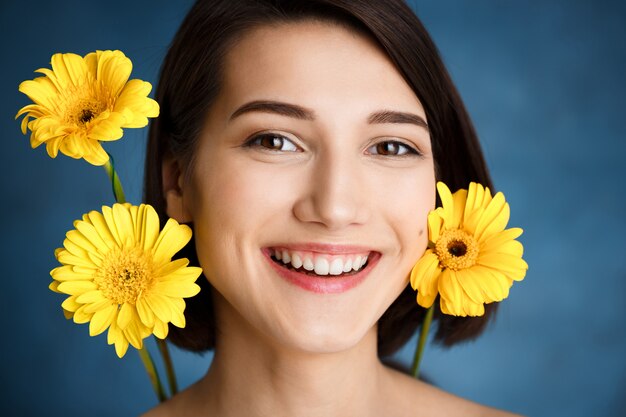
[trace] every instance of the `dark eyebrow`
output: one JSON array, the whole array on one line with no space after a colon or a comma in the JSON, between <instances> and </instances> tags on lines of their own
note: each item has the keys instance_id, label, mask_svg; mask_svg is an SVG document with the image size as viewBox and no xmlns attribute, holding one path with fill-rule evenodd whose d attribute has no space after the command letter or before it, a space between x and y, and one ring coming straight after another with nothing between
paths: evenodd
<instances>
[{"instance_id":1,"label":"dark eyebrow","mask_svg":"<svg viewBox=\"0 0 626 417\"><path fill-rule=\"evenodd\" d=\"M378 112L372 113L368 118L368 124L389 123L394 123L401 124L405 123L412 124L425 128L428 132L428 125L424 119L420 116L415 114L403 112L385 110Z\"/></svg>"},{"instance_id":2,"label":"dark eyebrow","mask_svg":"<svg viewBox=\"0 0 626 417\"><path fill-rule=\"evenodd\" d=\"M259 112L272 113L304 120L315 120L315 113L311 110L297 105L273 101L252 101L241 106L231 115L230 120L231 120L245 113L252 112Z\"/></svg>"},{"instance_id":3,"label":"dark eyebrow","mask_svg":"<svg viewBox=\"0 0 626 417\"><path fill-rule=\"evenodd\" d=\"M249 112L260 112L271 113L304 120L315 120L315 111L298 105L281 102L264 100L248 102L240 107L231 115L230 120ZM410 113L386 110L371 113L367 120L369 124L382 124L386 123L405 124L413 124L424 128L428 131L428 126L425 120L418 115Z\"/></svg>"}]
</instances>

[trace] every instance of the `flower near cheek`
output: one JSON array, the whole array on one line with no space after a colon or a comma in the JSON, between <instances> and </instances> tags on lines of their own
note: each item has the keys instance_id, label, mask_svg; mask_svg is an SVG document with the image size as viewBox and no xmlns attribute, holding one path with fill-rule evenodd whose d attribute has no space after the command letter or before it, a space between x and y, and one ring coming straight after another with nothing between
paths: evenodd
<instances>
[{"instance_id":1,"label":"flower near cheek","mask_svg":"<svg viewBox=\"0 0 626 417\"><path fill-rule=\"evenodd\" d=\"M516 240L522 233L522 229L516 228L505 229L509 219L510 209L502 192L492 197L489 189L475 183L470 183L468 190L462 189L452 194L446 185L439 181L437 187L443 206L431 211L428 217L429 239L429 248L411 271L410 280L413 289L417 290L417 304L428 309L433 304L437 295L440 294L440 308L443 313L458 316L481 316L485 313L484 304L501 301L507 297L513 281L522 281L529 266L522 258L523 252L523 245Z\"/></svg>"},{"instance_id":2,"label":"flower near cheek","mask_svg":"<svg viewBox=\"0 0 626 417\"><path fill-rule=\"evenodd\" d=\"M59 152L76 159L84 158L88 162L95 165L104 165L109 158L101 145L100 141L112 141L120 139L123 134L122 128L139 128L147 125L149 117L156 117L159 113L158 103L147 96L152 88L149 83L136 79L128 81L132 68L132 62L120 51L97 51L88 54L84 57L70 53L53 55L51 59L52 69L43 68L36 71L45 76L22 82L19 87L19 91L27 95L34 103L21 108L15 118L25 115L20 128L25 135L27 130L31 130L30 144L35 148L45 143L49 156L55 158Z\"/></svg>"},{"instance_id":3,"label":"flower near cheek","mask_svg":"<svg viewBox=\"0 0 626 417\"><path fill-rule=\"evenodd\" d=\"M168 322L178 327L185 327L185 303L183 299L197 294L200 288L195 282L201 272L200 268L188 266L188 259L171 260L173 256L191 240L191 229L185 225L179 225L174 219L169 219L163 229L159 231L159 219L154 209L148 205L133 206L127 203L102 208L102 212L92 211L73 223L75 228L67 233L63 248L57 249L55 256L62 265L50 271L53 281L50 285L51 290L69 295L62 304L65 315L76 323L88 323L91 337L100 334L108 329L108 344L114 344L118 357L123 357L130 345L141 350L144 338L152 334L162 339L168 335Z\"/></svg>"}]
</instances>

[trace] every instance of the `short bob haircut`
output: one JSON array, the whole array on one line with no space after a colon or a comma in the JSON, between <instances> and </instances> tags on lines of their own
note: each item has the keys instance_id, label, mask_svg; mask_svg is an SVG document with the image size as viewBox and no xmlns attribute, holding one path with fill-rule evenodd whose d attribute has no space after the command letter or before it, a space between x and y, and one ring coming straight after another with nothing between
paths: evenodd
<instances>
[{"instance_id":1,"label":"short bob haircut","mask_svg":"<svg viewBox=\"0 0 626 417\"><path fill-rule=\"evenodd\" d=\"M423 25L408 6L401 0L197 0L173 40L162 67L156 97L161 107L160 116L151 124L146 156L144 200L155 207L161 219L167 219L163 190L162 167L165 158L172 158L189 171L198 137L214 100L219 93L225 56L238 40L257 27L305 21L317 21L338 25L373 39L389 57L423 105L429 125L437 179L445 182L451 190L467 187L471 180L493 189L491 181L475 131L460 97L447 72L434 44ZM200 352L214 348L219 332L215 324L209 280L202 276L198 281L202 289L198 295L187 300L185 329L170 326L169 340L183 349ZM383 358L397 351L414 333L425 317L425 309L417 305L415 292L408 285L382 316L378 324L378 355ZM485 315L481 317L456 317L442 314L437 306L434 317L438 322L435 340L446 347L478 336L496 311L497 303L486 305ZM193 239L178 256L189 258L192 264L198 264Z\"/></svg>"}]
</instances>

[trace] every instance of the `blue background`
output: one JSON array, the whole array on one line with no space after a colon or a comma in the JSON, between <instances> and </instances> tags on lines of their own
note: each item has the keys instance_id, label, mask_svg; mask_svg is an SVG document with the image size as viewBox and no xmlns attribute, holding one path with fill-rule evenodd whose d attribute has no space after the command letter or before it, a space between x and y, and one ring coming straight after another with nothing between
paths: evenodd
<instances>
[{"instance_id":1,"label":"blue background","mask_svg":"<svg viewBox=\"0 0 626 417\"><path fill-rule=\"evenodd\" d=\"M412 3L436 41L475 122L498 189L505 191L512 208L511 225L524 227L523 241L530 269L525 281L514 286L496 321L481 339L447 351L429 344L422 370L444 389L479 402L533 416L624 416L626 403L626 339L625 173L626 8L618 1L448 1ZM48 291L49 270L56 265L53 255L75 217L112 201L110 188L103 170L65 157L50 160L42 148L32 151L13 116L28 100L16 90L19 83L47 64L53 52L86 53L96 49L122 49L135 63L132 77L156 82L159 66L171 38L191 4L189 0L119 1L96 2L31 0L27 4L2 0L0 18L0 108L2 204L0 208L2 262L0 372L1 384L0 415L93 416L136 415L157 403L135 351L120 361L103 336L89 338L87 325L78 326L64 319L59 305L63 298ZM123 140L106 147L116 158L129 201L140 202L142 161L146 130L127 130ZM186 386L205 374L211 355L199 356L174 349L174 358L181 385ZM414 344L413 340L397 357L408 364Z\"/></svg>"}]
</instances>

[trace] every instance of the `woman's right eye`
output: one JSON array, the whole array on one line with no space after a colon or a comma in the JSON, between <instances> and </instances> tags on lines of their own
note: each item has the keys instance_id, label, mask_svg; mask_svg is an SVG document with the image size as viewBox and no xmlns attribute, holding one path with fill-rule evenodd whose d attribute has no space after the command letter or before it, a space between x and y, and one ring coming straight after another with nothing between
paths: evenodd
<instances>
[{"instance_id":1,"label":"woman's right eye","mask_svg":"<svg viewBox=\"0 0 626 417\"><path fill-rule=\"evenodd\" d=\"M297 152L300 150L298 146L294 144L291 140L279 134L273 133L264 133L255 136L246 142L246 146L251 147L259 147L267 149L267 150L283 152Z\"/></svg>"}]
</instances>

